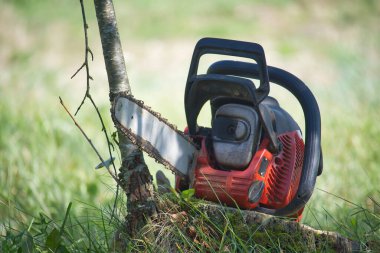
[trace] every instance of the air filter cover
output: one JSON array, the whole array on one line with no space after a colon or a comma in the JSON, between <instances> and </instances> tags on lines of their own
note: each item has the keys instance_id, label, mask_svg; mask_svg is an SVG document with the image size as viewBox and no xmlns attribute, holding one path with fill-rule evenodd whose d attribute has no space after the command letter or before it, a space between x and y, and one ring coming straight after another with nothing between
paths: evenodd
<instances>
[{"instance_id":1,"label":"air filter cover","mask_svg":"<svg viewBox=\"0 0 380 253\"><path fill-rule=\"evenodd\" d=\"M259 120L257 112L250 106L238 104L225 104L216 111L212 127L212 137L214 153L215 158L218 165L224 168L243 170L248 166L253 154L256 150L255 145L257 142L259 131Z\"/></svg>"}]
</instances>

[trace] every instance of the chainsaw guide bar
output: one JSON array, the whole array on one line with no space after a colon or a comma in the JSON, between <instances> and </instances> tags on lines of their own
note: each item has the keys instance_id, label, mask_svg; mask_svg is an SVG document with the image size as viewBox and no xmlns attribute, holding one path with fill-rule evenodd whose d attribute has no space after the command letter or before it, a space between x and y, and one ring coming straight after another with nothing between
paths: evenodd
<instances>
[{"instance_id":1,"label":"chainsaw guide bar","mask_svg":"<svg viewBox=\"0 0 380 253\"><path fill-rule=\"evenodd\" d=\"M170 123L158 113L154 111L149 107L145 105L143 101L135 99L132 95L122 95L115 98L111 111L114 122L117 128L121 130L133 144L135 144L158 162L162 164L176 174L183 176L188 176L190 172L194 170L196 163L196 158L198 155L198 149L191 139L182 132L178 130L176 126Z\"/></svg>"}]
</instances>

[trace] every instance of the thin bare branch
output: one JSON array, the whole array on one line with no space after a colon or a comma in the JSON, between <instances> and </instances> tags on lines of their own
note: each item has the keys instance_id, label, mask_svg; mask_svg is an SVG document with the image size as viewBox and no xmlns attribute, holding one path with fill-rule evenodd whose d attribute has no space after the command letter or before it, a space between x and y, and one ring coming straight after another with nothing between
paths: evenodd
<instances>
[{"instance_id":1,"label":"thin bare branch","mask_svg":"<svg viewBox=\"0 0 380 253\"><path fill-rule=\"evenodd\" d=\"M74 114L76 117L79 111L83 105L87 97L87 93L86 92L82 100L75 113Z\"/></svg>"},{"instance_id":2,"label":"thin bare branch","mask_svg":"<svg viewBox=\"0 0 380 253\"><path fill-rule=\"evenodd\" d=\"M83 63L76 71L71 77L72 80L83 68L84 66L85 68L85 63Z\"/></svg>"},{"instance_id":3,"label":"thin bare branch","mask_svg":"<svg viewBox=\"0 0 380 253\"><path fill-rule=\"evenodd\" d=\"M90 52L93 61L93 55L91 50L88 45L88 35L87 31L89 27L87 23L84 5L82 0L80 0L81 10L82 14L83 26L85 41L85 51L84 62L82 65L73 76L73 77L80 71L85 67L86 71L86 91L84 96L74 115L77 115L83 105L85 101L88 97L90 93L90 80L93 80L89 73L88 54Z\"/></svg>"},{"instance_id":4,"label":"thin bare branch","mask_svg":"<svg viewBox=\"0 0 380 253\"><path fill-rule=\"evenodd\" d=\"M83 0L79 0L81 7L82 16L83 24L83 28L85 40L85 51L84 62L81 68L76 72L78 72L85 67L86 73L86 91L84 96L80 104L75 113L75 116L79 112L86 100L88 98L93 106L97 114L101 124L102 130L104 133L107 143L108 152L110 157L113 170L113 175L117 175L117 172L115 164L112 158L112 152L111 147L113 147L112 143L110 142L106 128L103 119L97 106L90 94L90 80L94 80L90 74L89 65L89 54L92 62L94 58L93 53L89 46L88 39L88 33L87 31L89 27L87 23L85 10ZM115 206L118 198L119 188L119 181L113 178L118 182L114 206ZM106 169L110 172L109 168Z\"/></svg>"},{"instance_id":5,"label":"thin bare branch","mask_svg":"<svg viewBox=\"0 0 380 253\"><path fill-rule=\"evenodd\" d=\"M94 145L92 141L87 135L82 128L75 119L74 117L69 111L65 105L61 97L59 97L60 101L61 104L70 117L73 121L74 123L80 131L95 152L102 163L105 164L105 162L104 160ZM119 181L116 175L115 176L109 168L108 166L107 168L106 166L107 170L113 179L119 184Z\"/></svg>"},{"instance_id":6,"label":"thin bare branch","mask_svg":"<svg viewBox=\"0 0 380 253\"><path fill-rule=\"evenodd\" d=\"M111 158L112 156L112 152L110 147L112 147L112 144L109 139L105 126L103 119L97 106L90 94L90 80L93 80L92 76L90 75L88 59L90 53L91 59L92 61L93 59L93 54L91 50L88 45L88 35L87 31L89 27L87 23L83 1L84 0L80 0L82 14L83 22L83 27L85 39L85 55L84 64L83 64L86 70L86 91L84 96L80 104L75 113L76 116L78 113L87 98L88 98L96 111L97 114L101 124L102 130L104 132L108 147L109 155ZM116 167L112 161L112 163L115 175L116 173Z\"/></svg>"},{"instance_id":7,"label":"thin bare branch","mask_svg":"<svg viewBox=\"0 0 380 253\"><path fill-rule=\"evenodd\" d=\"M91 60L93 61L94 60L94 56L92 50L89 48L87 48L87 49L91 56Z\"/></svg>"}]
</instances>

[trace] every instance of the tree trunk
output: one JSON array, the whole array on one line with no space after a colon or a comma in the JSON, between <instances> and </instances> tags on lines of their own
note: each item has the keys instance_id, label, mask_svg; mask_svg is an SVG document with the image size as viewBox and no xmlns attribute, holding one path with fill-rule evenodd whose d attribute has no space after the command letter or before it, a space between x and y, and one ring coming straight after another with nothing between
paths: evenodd
<instances>
[{"instance_id":1,"label":"tree trunk","mask_svg":"<svg viewBox=\"0 0 380 253\"><path fill-rule=\"evenodd\" d=\"M124 136L122 132L118 129L119 146L122 162L119 175L121 186L127 196L127 208L128 214L126 218L126 227L125 231L131 238L135 237L138 232L157 212L155 203L153 197L153 192L152 177L144 161L142 152ZM114 8L112 0L94 0L95 8L99 29L110 90L109 96L111 104L114 102L114 98L121 94L130 94L131 92L126 70L124 58L119 36Z\"/></svg>"}]
</instances>

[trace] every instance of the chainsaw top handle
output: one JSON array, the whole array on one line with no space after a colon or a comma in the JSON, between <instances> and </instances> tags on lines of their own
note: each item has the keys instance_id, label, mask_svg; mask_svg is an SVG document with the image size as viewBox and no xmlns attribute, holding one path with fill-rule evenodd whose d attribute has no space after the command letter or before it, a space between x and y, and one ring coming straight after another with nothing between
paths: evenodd
<instances>
[{"instance_id":1,"label":"chainsaw top handle","mask_svg":"<svg viewBox=\"0 0 380 253\"><path fill-rule=\"evenodd\" d=\"M265 56L264 51L261 45L254 43L239 41L215 38L204 38L199 40L195 47L193 54L188 76L185 91L185 106L187 103L188 94L192 86L197 75L199 63L201 56L205 54L213 54L233 56L252 59L257 62L258 69L257 69L260 82L260 86L256 90L254 96L254 100L257 105L269 94L269 80Z\"/></svg>"},{"instance_id":2,"label":"chainsaw top handle","mask_svg":"<svg viewBox=\"0 0 380 253\"><path fill-rule=\"evenodd\" d=\"M283 87L292 93L298 100L302 107L305 119L305 150L301 178L297 193L288 205L280 209L271 209L258 207L257 210L269 214L281 216L290 216L296 213L303 208L311 196L315 186L316 178L322 171L323 162L321 146L321 122L319 108L314 96L310 90L299 78L288 72L279 68L268 66L268 71L271 83L275 83ZM230 75L256 79L260 77L260 66L252 63L233 61L220 61L211 65L208 70L208 74L217 74Z\"/></svg>"}]
</instances>

